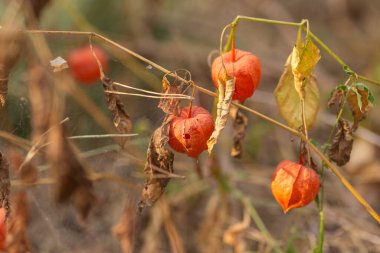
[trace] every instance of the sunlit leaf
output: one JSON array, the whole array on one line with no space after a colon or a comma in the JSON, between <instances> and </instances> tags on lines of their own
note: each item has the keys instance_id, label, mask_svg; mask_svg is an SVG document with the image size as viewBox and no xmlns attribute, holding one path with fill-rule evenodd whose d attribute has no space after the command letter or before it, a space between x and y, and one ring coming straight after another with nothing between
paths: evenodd
<instances>
[{"instance_id":1,"label":"sunlit leaf","mask_svg":"<svg viewBox=\"0 0 380 253\"><path fill-rule=\"evenodd\" d=\"M298 39L293 49L292 54L291 66L294 77L294 84L297 91L300 97L303 98L304 94L303 88L307 85L307 79L310 78L315 66L321 57L319 49L315 45L310 38L307 38L305 42L302 42L302 40Z\"/></svg>"},{"instance_id":2,"label":"sunlit leaf","mask_svg":"<svg viewBox=\"0 0 380 253\"><path fill-rule=\"evenodd\" d=\"M289 126L296 129L302 126L302 113L301 100L299 95L295 88L294 82L295 82L291 67L291 56L290 54L285 65L285 69L276 88L274 93L278 107L282 116L285 118ZM308 129L310 129L315 121L319 109L320 99L320 95L315 76L311 75L305 82L305 110L306 124Z\"/></svg>"}]
</instances>

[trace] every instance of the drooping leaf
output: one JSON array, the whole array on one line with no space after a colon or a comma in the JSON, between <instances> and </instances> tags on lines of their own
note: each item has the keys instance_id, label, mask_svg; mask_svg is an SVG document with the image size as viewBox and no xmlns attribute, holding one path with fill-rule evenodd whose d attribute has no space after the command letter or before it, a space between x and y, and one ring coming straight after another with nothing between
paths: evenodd
<instances>
[{"instance_id":1,"label":"drooping leaf","mask_svg":"<svg viewBox=\"0 0 380 253\"><path fill-rule=\"evenodd\" d=\"M118 94L112 93L113 92L117 92L117 88L109 77L102 78L103 87L105 92L104 93L106 100L108 110L111 112L113 119L114 126L115 126L119 133L126 134L131 132L132 126L132 122L129 115L126 110L124 105ZM119 144L123 147L125 143L126 139L122 139Z\"/></svg>"},{"instance_id":2,"label":"drooping leaf","mask_svg":"<svg viewBox=\"0 0 380 253\"><path fill-rule=\"evenodd\" d=\"M350 160L350 156L352 149L354 138L353 140L352 131L353 131L351 127L350 126L348 121L344 119L340 119L338 124L336 133L331 146L330 147L328 151L328 157L338 165L340 166L344 165Z\"/></svg>"},{"instance_id":3,"label":"drooping leaf","mask_svg":"<svg viewBox=\"0 0 380 253\"><path fill-rule=\"evenodd\" d=\"M240 158L242 156L244 140L246 132L248 125L248 117L236 107L232 105L230 112L230 116L234 119L233 126L233 146L231 152L231 156L236 158Z\"/></svg>"},{"instance_id":4,"label":"drooping leaf","mask_svg":"<svg viewBox=\"0 0 380 253\"><path fill-rule=\"evenodd\" d=\"M10 195L10 184L9 169L9 165L8 161L4 155L0 151L0 208L4 208L6 210L7 216L9 216L10 210L9 193Z\"/></svg>"},{"instance_id":5,"label":"drooping leaf","mask_svg":"<svg viewBox=\"0 0 380 253\"><path fill-rule=\"evenodd\" d=\"M303 124L302 119L302 106L300 97L295 87L294 82L294 78L290 64L292 56L290 55L287 60L284 71L274 92L277 104L281 114L286 120L289 126L296 129L300 128ZM311 75L305 82L305 111L306 123L308 130L312 127L314 123L319 109L320 99L320 95L315 76Z\"/></svg>"},{"instance_id":6,"label":"drooping leaf","mask_svg":"<svg viewBox=\"0 0 380 253\"><path fill-rule=\"evenodd\" d=\"M58 203L65 203L72 202L76 206L80 213L82 219L85 219L88 215L90 210L96 199L93 190L93 186L88 174L89 170L85 162L77 153L75 146L68 141L66 137L65 131L62 125L55 125L49 132L49 142L51 143L48 147L48 159L52 169L54 177L56 181L55 188L55 198Z\"/></svg>"},{"instance_id":7,"label":"drooping leaf","mask_svg":"<svg viewBox=\"0 0 380 253\"><path fill-rule=\"evenodd\" d=\"M360 121L364 120L367 114L372 107L373 105L374 98L371 92L368 88L368 87L363 84L358 83L353 86L348 92L347 101L351 110L354 119L353 130L354 131L358 128Z\"/></svg>"},{"instance_id":8,"label":"drooping leaf","mask_svg":"<svg viewBox=\"0 0 380 253\"><path fill-rule=\"evenodd\" d=\"M307 84L307 81L311 76L315 66L320 59L321 58L319 50L309 37L307 37L305 43L301 39L297 39L296 45L294 47L292 53L291 64L292 72L294 76L294 82L295 88L299 95L302 100L305 96L304 92L304 88Z\"/></svg>"},{"instance_id":9,"label":"drooping leaf","mask_svg":"<svg viewBox=\"0 0 380 253\"><path fill-rule=\"evenodd\" d=\"M215 129L211 135L208 141L207 140L208 151L211 155L212 150L225 126L227 122L231 103L233 95L235 88L235 77L228 79L225 81L218 80L219 84L218 88L219 92L218 95L217 114L215 122Z\"/></svg>"},{"instance_id":10,"label":"drooping leaf","mask_svg":"<svg viewBox=\"0 0 380 253\"><path fill-rule=\"evenodd\" d=\"M170 123L172 117L168 115L160 127L155 130L151 138L147 152L147 160L145 165L144 172L146 179L145 185L142 191L142 198L138 206L141 211L144 207L153 205L160 197L163 193L170 179L168 174L173 172L174 154L167 146Z\"/></svg>"}]
</instances>

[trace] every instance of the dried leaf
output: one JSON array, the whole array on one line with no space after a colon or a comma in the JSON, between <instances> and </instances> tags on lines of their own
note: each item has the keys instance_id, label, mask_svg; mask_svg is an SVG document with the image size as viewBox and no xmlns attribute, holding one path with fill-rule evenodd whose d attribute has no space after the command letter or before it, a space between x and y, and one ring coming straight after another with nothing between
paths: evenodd
<instances>
[{"instance_id":1,"label":"dried leaf","mask_svg":"<svg viewBox=\"0 0 380 253\"><path fill-rule=\"evenodd\" d=\"M180 99L176 98L162 98L159 103L158 108L162 109L166 114L170 114L177 115L180 113L180 106L179 108ZM181 94L183 84L181 83L178 84L174 82L171 84L165 75L162 80L162 84L163 88L162 93L166 95L167 94Z\"/></svg>"},{"instance_id":2,"label":"dried leaf","mask_svg":"<svg viewBox=\"0 0 380 253\"><path fill-rule=\"evenodd\" d=\"M218 80L219 84L218 89L219 89L218 98L217 110L217 114L215 122L215 129L207 142L208 149L209 155L211 153L215 144L216 144L219 137L227 122L229 112L235 87L235 78L224 81Z\"/></svg>"},{"instance_id":3,"label":"dried leaf","mask_svg":"<svg viewBox=\"0 0 380 253\"><path fill-rule=\"evenodd\" d=\"M353 130L354 131L358 128L360 121L364 120L367 114L372 107L374 98L368 87L363 84L358 83L348 91L347 101L351 110L354 119Z\"/></svg>"},{"instance_id":4,"label":"dried leaf","mask_svg":"<svg viewBox=\"0 0 380 253\"><path fill-rule=\"evenodd\" d=\"M113 92L118 90L109 77L102 78L103 86L105 92L104 93L106 100L108 110L112 113L113 122L119 133L126 134L131 132L132 126L132 122L125 108L125 107L118 94L110 93L105 91L109 91ZM119 144L123 147L125 143L125 139Z\"/></svg>"},{"instance_id":5,"label":"dried leaf","mask_svg":"<svg viewBox=\"0 0 380 253\"><path fill-rule=\"evenodd\" d=\"M245 211L243 220L230 226L224 233L223 236L223 242L226 244L234 247L234 251L235 253L239 253L246 252L247 248L246 249L247 246L242 236L247 229L249 228L250 222L250 218L248 212L246 212Z\"/></svg>"},{"instance_id":6,"label":"dried leaf","mask_svg":"<svg viewBox=\"0 0 380 253\"><path fill-rule=\"evenodd\" d=\"M0 152L0 208L4 207L7 213L6 215L9 216L10 212L10 205L9 201L10 187L9 166L9 165L8 161L4 155Z\"/></svg>"},{"instance_id":7,"label":"dried leaf","mask_svg":"<svg viewBox=\"0 0 380 253\"><path fill-rule=\"evenodd\" d=\"M334 138L332 144L329 149L328 152L328 157L338 165L341 166L347 163L350 159L350 155L352 150L353 142L352 129L350 126L348 121L344 119L340 119L337 127L338 127Z\"/></svg>"},{"instance_id":8,"label":"dried leaf","mask_svg":"<svg viewBox=\"0 0 380 253\"><path fill-rule=\"evenodd\" d=\"M146 181L144 189L142 191L142 199L138 205L141 212L144 207L153 205L160 197L163 193L169 181L169 177L166 175L173 172L173 168L174 154L167 146L170 122L172 117L168 115L160 127L155 130L151 138L147 152L147 159L144 170Z\"/></svg>"},{"instance_id":9,"label":"dried leaf","mask_svg":"<svg viewBox=\"0 0 380 253\"><path fill-rule=\"evenodd\" d=\"M9 226L6 242L7 253L26 253L31 252L31 248L27 234L27 228L29 217L29 211L27 195L26 191L23 191L16 194L12 199L12 204L13 216L9 219L8 228Z\"/></svg>"},{"instance_id":10,"label":"dried leaf","mask_svg":"<svg viewBox=\"0 0 380 253\"><path fill-rule=\"evenodd\" d=\"M49 133L49 142L51 143L48 147L48 158L56 180L55 191L55 198L58 203L65 203L72 201L80 211L81 218L85 219L87 216L95 200L95 197L93 193L93 186L91 181L89 178L87 164L78 156L74 146L66 139L63 126L57 124Z\"/></svg>"},{"instance_id":11,"label":"dried leaf","mask_svg":"<svg viewBox=\"0 0 380 253\"><path fill-rule=\"evenodd\" d=\"M287 60L284 71L274 92L277 104L281 114L286 120L289 126L296 129L300 128L303 124L302 119L302 106L300 97L297 92L294 85L294 78L290 64L292 55L290 55ZM311 75L305 82L305 111L306 123L308 130L312 127L314 123L319 109L320 99L320 95L315 76Z\"/></svg>"},{"instance_id":12,"label":"dried leaf","mask_svg":"<svg viewBox=\"0 0 380 253\"><path fill-rule=\"evenodd\" d=\"M136 221L136 211L135 206L129 203L128 203L124 210L120 219L118 223L113 227L112 231L113 233L118 239L123 253L133 253L134 249L135 236L136 228L135 229Z\"/></svg>"},{"instance_id":13,"label":"dried leaf","mask_svg":"<svg viewBox=\"0 0 380 253\"><path fill-rule=\"evenodd\" d=\"M236 158L240 158L242 156L244 139L248 125L248 117L237 108L238 107L232 106L230 112L231 117L234 119L233 128L233 147L231 151L231 156Z\"/></svg>"},{"instance_id":14,"label":"dried leaf","mask_svg":"<svg viewBox=\"0 0 380 253\"><path fill-rule=\"evenodd\" d=\"M332 108L331 107L337 104L339 105L342 103L345 96L347 90L347 86L343 85L339 85L341 86L336 87L331 93L328 103L328 107Z\"/></svg>"},{"instance_id":15,"label":"dried leaf","mask_svg":"<svg viewBox=\"0 0 380 253\"><path fill-rule=\"evenodd\" d=\"M65 69L69 68L68 64L66 60L59 56L59 57L56 58L50 61L50 64L53 70L53 72L59 72Z\"/></svg>"},{"instance_id":16,"label":"dried leaf","mask_svg":"<svg viewBox=\"0 0 380 253\"><path fill-rule=\"evenodd\" d=\"M13 67L17 61L22 51L25 37L23 33L15 28L14 24L9 24L11 25L6 25L2 27L0 25L0 87L0 110L5 104L7 95L8 85L8 80L10 72Z\"/></svg>"},{"instance_id":17,"label":"dried leaf","mask_svg":"<svg viewBox=\"0 0 380 253\"><path fill-rule=\"evenodd\" d=\"M291 64L292 72L294 76L294 82L295 88L301 99L305 99L305 93L304 89L307 84L307 81L311 76L315 66L321 57L319 49L315 45L310 38L306 38L306 42L302 42L299 36L296 43L293 49L292 53Z\"/></svg>"}]
</instances>

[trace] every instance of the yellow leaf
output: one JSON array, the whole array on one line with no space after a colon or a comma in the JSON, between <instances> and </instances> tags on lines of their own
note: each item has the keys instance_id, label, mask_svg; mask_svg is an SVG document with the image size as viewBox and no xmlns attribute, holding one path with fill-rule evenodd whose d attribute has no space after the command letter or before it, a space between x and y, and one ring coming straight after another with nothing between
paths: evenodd
<instances>
[{"instance_id":1,"label":"yellow leaf","mask_svg":"<svg viewBox=\"0 0 380 253\"><path fill-rule=\"evenodd\" d=\"M301 99L295 87L295 78L293 75L291 64L292 54L288 58L285 67L284 71L276 88L274 93L278 107L282 116L285 118L289 126L293 128L297 129L303 125L302 120L302 112ZM320 99L320 95L315 76L311 74L309 78L305 80L304 90L305 96L305 115L307 128L310 129L314 123L319 109Z\"/></svg>"},{"instance_id":2,"label":"yellow leaf","mask_svg":"<svg viewBox=\"0 0 380 253\"><path fill-rule=\"evenodd\" d=\"M310 78L315 66L320 59L320 51L312 41L310 38L307 38L305 43L298 38L296 44L293 49L292 54L291 66L292 72L294 76L294 82L295 88L302 100L304 97L304 88L307 82L307 79Z\"/></svg>"}]
</instances>

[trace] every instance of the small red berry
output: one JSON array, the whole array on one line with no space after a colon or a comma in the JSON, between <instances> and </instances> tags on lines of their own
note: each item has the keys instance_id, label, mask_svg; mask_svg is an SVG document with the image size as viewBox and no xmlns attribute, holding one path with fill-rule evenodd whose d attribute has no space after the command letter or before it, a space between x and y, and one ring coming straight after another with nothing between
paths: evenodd
<instances>
[{"instance_id":1,"label":"small red berry","mask_svg":"<svg viewBox=\"0 0 380 253\"><path fill-rule=\"evenodd\" d=\"M272 179L271 189L274 196L283 209L285 213L293 208L297 208L302 207L309 204L313 200L314 200L318 192L320 184L319 178L317 173L312 169L288 160L285 160L278 164L274 172Z\"/></svg>"},{"instance_id":2,"label":"small red berry","mask_svg":"<svg viewBox=\"0 0 380 253\"><path fill-rule=\"evenodd\" d=\"M77 81L87 84L94 82L100 78L100 72L98 64L91 50L90 46L87 46L80 48L73 51L68 55L67 60L73 76ZM105 53L100 47L93 46L93 50L102 66L105 73L108 69L108 61Z\"/></svg>"},{"instance_id":3,"label":"small red berry","mask_svg":"<svg viewBox=\"0 0 380 253\"><path fill-rule=\"evenodd\" d=\"M244 102L248 97L252 96L255 90L259 85L260 80L261 76L261 67L259 58L249 52L242 51L242 50L235 49L235 55L232 55L231 51L223 54L223 59L228 75L236 77L235 85L235 89L233 97L234 100L238 100ZM222 72L222 63L220 55L213 61L212 68L212 78L214 83L217 88L218 86L218 80L221 76Z\"/></svg>"},{"instance_id":4,"label":"small red berry","mask_svg":"<svg viewBox=\"0 0 380 253\"><path fill-rule=\"evenodd\" d=\"M169 144L172 148L178 152L185 153L191 157L196 157L205 150L207 149L207 141L211 135L214 129L214 122L212 117L210 113L205 109L201 107L197 106L192 106L191 113L189 116L189 107L183 108L179 116L174 116L170 123L169 138Z\"/></svg>"}]
</instances>

